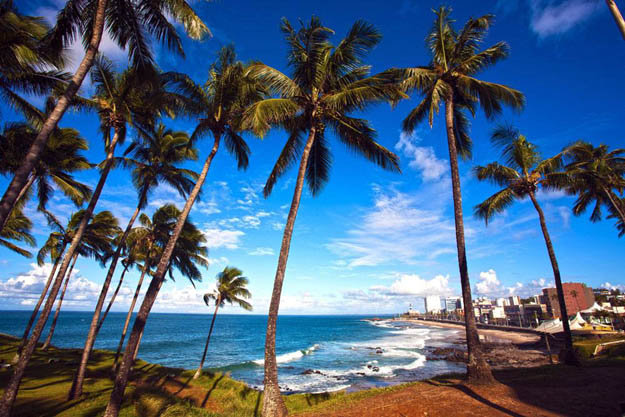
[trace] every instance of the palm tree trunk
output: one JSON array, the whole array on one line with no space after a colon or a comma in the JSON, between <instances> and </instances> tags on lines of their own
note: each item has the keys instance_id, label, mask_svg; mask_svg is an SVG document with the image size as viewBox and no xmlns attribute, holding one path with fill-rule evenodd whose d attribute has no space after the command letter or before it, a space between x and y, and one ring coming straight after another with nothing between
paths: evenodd
<instances>
[{"instance_id":1,"label":"palm tree trunk","mask_svg":"<svg viewBox=\"0 0 625 417\"><path fill-rule=\"evenodd\" d=\"M454 130L454 102L453 93L450 94L445 102L446 127L449 151L452 185L458 261L465 315L466 338L468 355L467 372L468 382L485 384L494 382L490 367L485 360L478 334L472 300L466 255L463 216L461 187L459 173L456 140Z\"/></svg>"},{"instance_id":2,"label":"palm tree trunk","mask_svg":"<svg viewBox=\"0 0 625 417\"><path fill-rule=\"evenodd\" d=\"M155 301L169 265L172 254L183 227L205 180L213 159L219 147L222 132L214 132L214 145L204 164L199 177L185 204L162 255L157 268L135 320L130 338L125 351L123 359L117 374L111 396L104 415L106 417L117 417L121 406L131 367L134 361L133 354L139 342L139 338L145 326L147 318Z\"/></svg>"},{"instance_id":3,"label":"palm tree trunk","mask_svg":"<svg viewBox=\"0 0 625 417\"><path fill-rule=\"evenodd\" d=\"M30 330L37 316L37 315L54 277L59 263L62 258L64 252L68 242L65 242L59 255L56 259L50 274L46 282L45 286L33 311L25 329L20 345L12 362L14 364L16 364L23 349L27 341Z\"/></svg>"},{"instance_id":4,"label":"palm tree trunk","mask_svg":"<svg viewBox=\"0 0 625 417\"><path fill-rule=\"evenodd\" d=\"M210 327L205 346L199 367L194 375L193 379L198 379L201 375L205 360L210 339L213 329L215 321L221 300L219 296L216 301L216 305Z\"/></svg>"},{"instance_id":5,"label":"palm tree trunk","mask_svg":"<svg viewBox=\"0 0 625 417\"><path fill-rule=\"evenodd\" d=\"M39 160L51 133L55 129L93 64L96 55L98 51L105 23L105 13L108 0L98 0L92 35L84 57L63 94L58 101L54 109L47 118L28 151L22 164L17 171L5 193L0 201L0 224L4 225L7 217L17 201L18 194L28 180L30 174ZM12 405L12 401L6 405L0 402L0 417L5 417Z\"/></svg>"},{"instance_id":6,"label":"palm tree trunk","mask_svg":"<svg viewBox=\"0 0 625 417\"><path fill-rule=\"evenodd\" d=\"M278 382L278 374L275 350L275 342L277 319L282 289L294 226L301 198L310 151L315 139L316 128L313 124L310 130L308 139L302 154L291 205L284 230L269 310L266 334L264 366L264 390L262 416L267 417L281 417L286 416L288 412L280 393Z\"/></svg>"},{"instance_id":7,"label":"palm tree trunk","mask_svg":"<svg viewBox=\"0 0 625 417\"><path fill-rule=\"evenodd\" d=\"M90 327L83 350L79 367L74 377L72 385L68 394L68 400L76 399L81 395L88 361L91 352L96 339L99 328L98 323L108 290L115 271L116 266L127 238L132 228L134 222L140 211L140 204L138 204L122 236L114 254L102 287L95 309ZM142 201L140 196L140 202Z\"/></svg>"},{"instance_id":8,"label":"palm tree trunk","mask_svg":"<svg viewBox=\"0 0 625 417\"><path fill-rule=\"evenodd\" d=\"M143 327L143 328L139 334L138 341L134 350L132 357L132 363L134 364L136 361L140 347L143 335L144 335L145 327ZM161 280L158 286L157 291L158 292L162 286L164 280Z\"/></svg>"},{"instance_id":9,"label":"palm tree trunk","mask_svg":"<svg viewBox=\"0 0 625 417\"><path fill-rule=\"evenodd\" d=\"M116 132L109 146L106 161L98 183L83 217L72 240L70 247L65 255L58 274L53 284L43 310L36 324L32 334L28 342L24 348L16 365L12 376L7 385L2 399L0 402L0 417L9 417L10 411L16 398L18 389L26 367L30 359L45 325L57 295L70 262L79 245L87 225L92 215L111 167L114 160L114 153L115 147L119 139L118 133Z\"/></svg>"},{"instance_id":10,"label":"palm tree trunk","mask_svg":"<svg viewBox=\"0 0 625 417\"><path fill-rule=\"evenodd\" d=\"M621 205L621 204L614 200L614 197L612 192L604 186L602 186L602 189L608 198L611 204L614 209L618 214L619 218L624 225L625 225L625 214Z\"/></svg>"},{"instance_id":11,"label":"palm tree trunk","mask_svg":"<svg viewBox=\"0 0 625 417\"><path fill-rule=\"evenodd\" d=\"M606 0L606 3L611 12L616 23L624 39L625 39L625 22L614 0Z\"/></svg>"},{"instance_id":12,"label":"palm tree trunk","mask_svg":"<svg viewBox=\"0 0 625 417\"><path fill-rule=\"evenodd\" d=\"M148 261L146 261L139 280L128 312L126 318L119 344L116 353L113 364L114 368L117 364L118 360L125 338L129 325L134 308L135 307L146 272L149 270L150 266Z\"/></svg>"},{"instance_id":13,"label":"palm tree trunk","mask_svg":"<svg viewBox=\"0 0 625 417\"><path fill-rule=\"evenodd\" d=\"M554 280L556 285L558 302L559 304L565 339L564 363L571 365L579 365L579 361L574 353L572 342L572 338L564 296L564 292L561 279L559 268L542 209L538 203L533 192L529 192L529 196L538 214L541 228L547 248L554 275Z\"/></svg>"},{"instance_id":14,"label":"palm tree trunk","mask_svg":"<svg viewBox=\"0 0 625 417\"><path fill-rule=\"evenodd\" d=\"M50 345L55 329L58 318L63 301L68 285L69 281L79 254L77 252L72 262L72 264L65 278L65 280L57 305L49 331L47 338L42 347L42 350L47 350Z\"/></svg>"},{"instance_id":15,"label":"palm tree trunk","mask_svg":"<svg viewBox=\"0 0 625 417\"><path fill-rule=\"evenodd\" d=\"M113 294L105 311L100 319L97 327L96 334L99 334L99 332L116 298L122 285L124 278L126 273L129 268L130 264L129 264L124 267L117 286Z\"/></svg>"},{"instance_id":16,"label":"palm tree trunk","mask_svg":"<svg viewBox=\"0 0 625 417\"><path fill-rule=\"evenodd\" d=\"M30 188L32 185L35 179L35 175L31 174L27 182L20 191L15 201L15 203L11 209L10 209L8 214L4 220L1 227L0 226L0 231L3 230L9 220L14 207L23 199L26 193Z\"/></svg>"}]
</instances>

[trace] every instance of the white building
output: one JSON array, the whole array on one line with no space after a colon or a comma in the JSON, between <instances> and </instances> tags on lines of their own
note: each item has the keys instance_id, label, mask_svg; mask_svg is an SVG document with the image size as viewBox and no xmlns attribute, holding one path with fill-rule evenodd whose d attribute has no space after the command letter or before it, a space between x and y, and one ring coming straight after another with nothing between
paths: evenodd
<instances>
[{"instance_id":1,"label":"white building","mask_svg":"<svg viewBox=\"0 0 625 417\"><path fill-rule=\"evenodd\" d=\"M505 319L506 317L505 311L503 306L496 306L491 310L490 314L492 319Z\"/></svg>"},{"instance_id":2,"label":"white building","mask_svg":"<svg viewBox=\"0 0 625 417\"><path fill-rule=\"evenodd\" d=\"M458 309L462 309L462 301L460 297L448 297L444 299L445 303L445 309L447 312L451 312Z\"/></svg>"},{"instance_id":3,"label":"white building","mask_svg":"<svg viewBox=\"0 0 625 417\"><path fill-rule=\"evenodd\" d=\"M509 305L521 305L521 301L520 296L511 296L507 299L509 300Z\"/></svg>"},{"instance_id":4,"label":"white building","mask_svg":"<svg viewBox=\"0 0 625 417\"><path fill-rule=\"evenodd\" d=\"M426 296L424 300L425 302L425 309L426 313L439 313L441 310L441 299L439 296L435 295L429 295L431 296Z\"/></svg>"},{"instance_id":5,"label":"white building","mask_svg":"<svg viewBox=\"0 0 625 417\"><path fill-rule=\"evenodd\" d=\"M508 299L501 297L503 298L498 298L496 301L496 305L499 307L504 307L508 305L509 305L509 303Z\"/></svg>"}]
</instances>

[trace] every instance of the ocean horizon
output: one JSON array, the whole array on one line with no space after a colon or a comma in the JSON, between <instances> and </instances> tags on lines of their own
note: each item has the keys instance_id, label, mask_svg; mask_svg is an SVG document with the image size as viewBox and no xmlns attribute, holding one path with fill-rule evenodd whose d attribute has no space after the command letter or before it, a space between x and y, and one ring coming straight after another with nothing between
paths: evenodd
<instances>
[{"instance_id":1,"label":"ocean horizon","mask_svg":"<svg viewBox=\"0 0 625 417\"><path fill-rule=\"evenodd\" d=\"M427 361L427 349L449 346L458 336L459 330L429 327L419 324L390 320L393 315L280 315L278 319L276 351L279 368L279 382L282 390L287 393L305 392L310 393L335 391L344 389L351 391L392 385L431 377L439 374L464 371L464 365L445 361ZM218 314L212 334L204 369L225 372L253 388L262 389L265 330L267 316L256 314ZM175 368L194 369L198 366L210 324L211 315L199 313L152 313L148 319L138 356L149 362ZM52 343L59 348L82 348L93 312L61 310ZM126 314L122 312L110 312L96 341L95 348L116 351ZM0 332L20 337L32 311L24 310L1 310L0 315ZM47 327L40 338L42 342L47 335ZM376 321L368 320L374 317L383 319Z\"/></svg>"}]
</instances>

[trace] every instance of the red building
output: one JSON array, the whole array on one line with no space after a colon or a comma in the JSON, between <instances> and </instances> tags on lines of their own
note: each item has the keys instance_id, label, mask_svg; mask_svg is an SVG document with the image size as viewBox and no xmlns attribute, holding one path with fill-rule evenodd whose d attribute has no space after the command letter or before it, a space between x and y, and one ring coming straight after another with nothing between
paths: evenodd
<instances>
[{"instance_id":1,"label":"red building","mask_svg":"<svg viewBox=\"0 0 625 417\"><path fill-rule=\"evenodd\" d=\"M582 283L563 283L563 287L565 303L568 315L573 315L579 311L589 308L594 304L595 300L594 294L591 288ZM548 311L555 319L561 317L560 308L557 296L557 292L556 288L546 288L542 290L545 297Z\"/></svg>"}]
</instances>

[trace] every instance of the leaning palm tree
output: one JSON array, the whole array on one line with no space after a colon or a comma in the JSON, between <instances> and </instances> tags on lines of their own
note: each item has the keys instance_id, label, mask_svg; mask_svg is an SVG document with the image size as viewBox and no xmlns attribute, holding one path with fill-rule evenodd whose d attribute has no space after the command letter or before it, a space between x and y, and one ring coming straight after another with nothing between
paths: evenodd
<instances>
[{"instance_id":1,"label":"leaning palm tree","mask_svg":"<svg viewBox=\"0 0 625 417\"><path fill-rule=\"evenodd\" d=\"M265 362L263 416L286 416L286 408L279 392L275 352L275 333L281 294L294 224L296 218L305 180L313 196L317 195L329 179L331 157L326 129L330 131L348 148L385 169L399 171L398 157L375 141L375 131L366 120L354 117L351 113L361 111L374 103L398 100L404 96L395 86L386 84L383 78L369 75L370 68L361 61L381 39L380 33L370 24L359 21L352 26L347 35L336 47L328 39L335 32L323 26L317 17L312 17L308 26L295 30L287 19L283 19L281 27L288 45L288 58L292 73L290 77L275 69L262 64L252 65L250 74L265 83L277 97L265 99L253 105L246 111L245 122L257 135L262 136L274 125L285 127L289 136L264 188L265 197L269 196L278 178L299 160L299 166L294 193L284 232L270 305L265 344Z\"/></svg>"},{"instance_id":2,"label":"leaning palm tree","mask_svg":"<svg viewBox=\"0 0 625 417\"><path fill-rule=\"evenodd\" d=\"M155 212L151 220L144 218L142 223L146 226L140 243L144 261L143 270L128 314L124 332L127 328L129 319L132 314L135 302L141 287L141 282L147 270L161 258L163 249L166 245L180 215L180 211L173 204L167 204ZM167 271L171 279L174 280L174 270L179 271L195 288L195 281L201 281L201 273L197 266L208 267L208 262L206 258L208 251L202 244L206 241L205 235L187 220L176 243ZM137 355L144 328L138 336L138 342L132 351L126 350L124 360L128 354L130 359L133 363ZM120 342L114 363L117 361L121 346L123 343L124 333Z\"/></svg>"},{"instance_id":3,"label":"leaning palm tree","mask_svg":"<svg viewBox=\"0 0 625 417\"><path fill-rule=\"evenodd\" d=\"M39 111L19 94L38 95L47 94L66 79L66 75L58 71L64 64L64 54L58 53L45 45L42 41L50 29L42 17L27 16L20 13L15 6L13 0L0 0L0 70L0 95L8 105L25 116L28 120L32 121L37 118Z\"/></svg>"},{"instance_id":4,"label":"leaning palm tree","mask_svg":"<svg viewBox=\"0 0 625 417\"><path fill-rule=\"evenodd\" d=\"M192 81L185 77L172 77L172 84L177 85L182 94L194 98L200 107L204 107L207 115L205 124L201 121L191 138L195 138L207 133L212 134L214 140L212 148L205 161L195 185L188 198L162 254L151 282L136 318L125 352L123 361L120 366L110 400L105 413L106 417L117 416L120 408L132 363L132 352L136 350L146 321L170 265L175 248L189 214L205 180L214 157L223 138L227 150L237 158L239 168L247 167L249 149L241 136L240 117L245 107L261 98L264 94L257 82L246 75L246 66L237 60L233 48L224 48L220 51L217 61L209 70L209 79L201 90Z\"/></svg>"},{"instance_id":5,"label":"leaning palm tree","mask_svg":"<svg viewBox=\"0 0 625 417\"><path fill-rule=\"evenodd\" d=\"M567 163L562 172L551 174L548 182L555 188L563 189L569 195L576 195L577 199L573 207L573 214L578 216L585 212L590 205L594 204L590 219L593 223L602 219L602 207L606 207L611 215L621 222L625 222L625 205L621 202L622 195L625 190L625 149L615 149L610 151L607 145L600 145L596 147L587 142L579 141L563 149L563 153Z\"/></svg>"},{"instance_id":6,"label":"leaning palm tree","mask_svg":"<svg viewBox=\"0 0 625 417\"><path fill-rule=\"evenodd\" d=\"M414 90L423 95L423 99L408 115L403 122L403 131L410 133L426 118L432 128L434 117L443 102L445 107L445 117L451 176L459 269L465 312L466 336L468 353L467 376L469 381L485 383L493 380L490 368L484 359L478 336L473 307L466 255L460 178L458 164L458 154L465 160L471 157L471 139L469 135L469 122L465 112L475 115L478 105L489 119L500 113L504 104L519 110L524 104L524 97L522 93L504 85L488 82L475 78L477 74L508 56L508 45L504 42L499 42L490 47L479 51L493 20L492 14L470 19L458 33L454 28L450 8L442 7L435 11L436 19L426 39L432 62L427 66L391 70L387 74L408 92Z\"/></svg>"},{"instance_id":7,"label":"leaning palm tree","mask_svg":"<svg viewBox=\"0 0 625 417\"><path fill-rule=\"evenodd\" d=\"M127 238L139 213L147 204L149 193L161 183L169 185L178 191L181 196L185 197L193 187L197 174L192 171L178 166L187 161L197 159L197 151L189 145L189 136L184 132L171 130L160 124L153 132L137 129L139 139L132 143L126 152L130 157L121 159L125 165L134 167L132 174L133 183L139 192L138 203L134 212L130 219L114 253L98 299L77 372L69 396L70 400L77 398L81 395L88 360L97 336L102 308L119 258L125 246ZM164 94L165 100L170 95Z\"/></svg>"},{"instance_id":8,"label":"leaning palm tree","mask_svg":"<svg viewBox=\"0 0 625 417\"><path fill-rule=\"evenodd\" d=\"M508 207L517 199L530 198L538 214L541 228L546 245L554 276L565 336L565 361L569 364L578 364L573 350L571 334L559 268L555 253L548 230L544 214L536 198L537 190L548 183L548 176L562 165L562 154L542 160L536 146L531 143L516 129L510 126L501 126L495 129L491 137L494 144L502 147L502 156L505 161L506 165L494 162L487 165L474 167L476 175L479 180L488 180L504 188L499 191L475 207L475 215L487 223L494 214L504 211Z\"/></svg>"},{"instance_id":9,"label":"leaning palm tree","mask_svg":"<svg viewBox=\"0 0 625 417\"><path fill-rule=\"evenodd\" d=\"M63 258L56 278L51 286L50 294L28 341L21 352L0 404L0 417L8 415L16 396L25 368L31 357L51 310L65 275L95 208L107 178L115 161L115 149L118 143L124 142L128 124L137 129L148 129L154 126L154 120L160 116L160 112L172 114L174 103L162 89L160 83L152 78L145 80L141 71L134 69L129 69L120 74L114 73L111 63L102 58L97 60L92 72L92 77L96 95L90 100L81 100L82 105L96 107L100 118L107 159L102 163L100 176L80 224ZM100 309L104 301L99 299ZM114 133L111 139L111 129Z\"/></svg>"},{"instance_id":10,"label":"leaning palm tree","mask_svg":"<svg viewBox=\"0 0 625 417\"><path fill-rule=\"evenodd\" d=\"M249 282L247 278L242 276L242 271L233 267L226 267L223 271L218 274L216 278L217 279L215 291L206 294L202 297L206 305L210 306L211 300L214 300L215 307L205 346L199 366L193 378L194 379L200 378L205 360L210 339L219 307L224 307L226 302L232 305L235 303L245 310L252 311L252 305L244 300L250 298L251 294L246 287Z\"/></svg>"},{"instance_id":11,"label":"leaning palm tree","mask_svg":"<svg viewBox=\"0 0 625 417\"><path fill-rule=\"evenodd\" d=\"M113 240L121 231L118 225L118 221L110 211L103 211L95 214L87 226L83 236L73 258L70 268L66 274L65 280L58 300L56 309L45 342L41 349L45 350L49 347L54 333L57 321L64 298L72 273L75 263L80 256L93 258L99 262L103 267L113 252L112 247ZM67 228L69 235L73 234L80 221L85 214L83 209L72 216Z\"/></svg>"},{"instance_id":12,"label":"leaning palm tree","mask_svg":"<svg viewBox=\"0 0 625 417\"><path fill-rule=\"evenodd\" d=\"M625 41L625 21L616 4L614 0L606 0L606 3L611 13L620 32Z\"/></svg>"},{"instance_id":13,"label":"leaning palm tree","mask_svg":"<svg viewBox=\"0 0 625 417\"><path fill-rule=\"evenodd\" d=\"M72 173L91 168L89 163L82 153L88 149L87 143L77 130L69 128L57 128L53 132L41 156L20 193L16 202L29 199L31 188L36 184L37 192L38 209L45 212L48 201L53 191L53 184L78 207L90 198L91 192L89 187L73 178ZM29 147L38 132L31 125L24 123L11 123L6 125L3 133L0 137L0 145L2 149L0 156L0 174L11 175L17 171Z\"/></svg>"},{"instance_id":14,"label":"leaning palm tree","mask_svg":"<svg viewBox=\"0 0 625 417\"><path fill-rule=\"evenodd\" d=\"M181 40L172 21L181 23L187 35L194 39L200 39L211 33L186 0L71 0L66 2L64 8L59 11L56 24L44 41L45 46L58 54L72 43L80 34L86 49L85 55L50 115L46 119L39 133L30 148L22 164L10 183L0 202L0 224L3 224L19 193L39 158L51 133L73 100L96 59L105 26L118 46L129 51L129 57L134 67L140 71L151 71L154 60L150 36L159 41L175 53L184 56ZM14 401L7 397L7 401L0 402L0 417L5 417Z\"/></svg>"}]
</instances>

